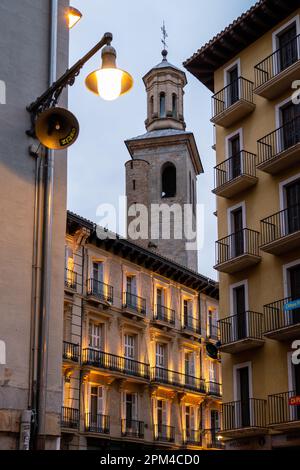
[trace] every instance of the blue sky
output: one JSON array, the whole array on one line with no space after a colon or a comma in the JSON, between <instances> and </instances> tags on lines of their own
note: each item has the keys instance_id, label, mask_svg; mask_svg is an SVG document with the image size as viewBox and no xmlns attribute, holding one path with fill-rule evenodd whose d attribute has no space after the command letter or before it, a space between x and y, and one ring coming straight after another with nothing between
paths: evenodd
<instances>
[{"instance_id":1,"label":"blue sky","mask_svg":"<svg viewBox=\"0 0 300 470\"><path fill-rule=\"evenodd\" d=\"M125 194L125 174L124 163L130 158L124 143L125 139L145 133L144 121L146 117L146 97L142 77L149 69L161 61L161 24L165 21L168 34L169 61L182 68L182 62L242 13L256 2L252 0L212 0L208 1L198 0L151 0L106 1L100 0L72 0L71 4L83 13L83 18L70 32L70 66L98 42L104 32L108 31L114 34L113 46L117 49L119 67L127 70L134 76L135 84L133 91L114 102L106 102L88 92L85 87L84 80L87 74L98 67L101 61L100 54L94 57L84 68L73 87L69 88L69 108L77 117L80 123L80 135L77 142L69 149L68 166L68 208L72 211L97 222L96 211L99 204L108 203L118 206L118 197ZM211 111L211 94L203 85L187 72L188 84L185 90L185 120L187 124L187 130L194 132L203 163L205 174L198 177L198 203L203 203L205 208L204 231L205 235L203 248L199 251L199 271L203 274L216 278L216 274L213 269L214 261L214 242L217 238L216 217L212 214L215 210L215 198L211 192L213 185L213 168L215 164L215 153L211 148L213 141L213 131L210 123Z\"/></svg>"}]
</instances>

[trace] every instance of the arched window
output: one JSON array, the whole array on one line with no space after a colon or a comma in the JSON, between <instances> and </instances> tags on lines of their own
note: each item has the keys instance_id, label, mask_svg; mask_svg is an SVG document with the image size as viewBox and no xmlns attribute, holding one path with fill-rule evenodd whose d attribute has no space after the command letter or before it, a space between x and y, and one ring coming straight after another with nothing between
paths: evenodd
<instances>
[{"instance_id":1,"label":"arched window","mask_svg":"<svg viewBox=\"0 0 300 470\"><path fill-rule=\"evenodd\" d=\"M152 118L154 113L154 98L155 97L151 96L150 101L150 118Z\"/></svg>"},{"instance_id":2,"label":"arched window","mask_svg":"<svg viewBox=\"0 0 300 470\"><path fill-rule=\"evenodd\" d=\"M163 93L160 93L160 117L165 117L166 115L166 100L165 93L161 92Z\"/></svg>"},{"instance_id":3,"label":"arched window","mask_svg":"<svg viewBox=\"0 0 300 470\"><path fill-rule=\"evenodd\" d=\"M162 198L168 198L175 197L176 195L176 167L171 163L166 163L163 168L162 173Z\"/></svg>"},{"instance_id":4,"label":"arched window","mask_svg":"<svg viewBox=\"0 0 300 470\"><path fill-rule=\"evenodd\" d=\"M173 118L177 118L177 96L174 92L172 95L172 114Z\"/></svg>"}]
</instances>

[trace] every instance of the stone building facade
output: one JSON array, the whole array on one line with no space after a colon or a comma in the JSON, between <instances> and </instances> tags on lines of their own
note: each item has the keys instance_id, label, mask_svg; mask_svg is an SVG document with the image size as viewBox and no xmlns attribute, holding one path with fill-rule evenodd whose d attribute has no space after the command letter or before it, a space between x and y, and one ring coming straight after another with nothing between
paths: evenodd
<instances>
[{"instance_id":1,"label":"stone building facade","mask_svg":"<svg viewBox=\"0 0 300 470\"><path fill-rule=\"evenodd\" d=\"M138 444L140 449L176 449L180 448L203 449L218 449L223 446L218 434L220 426L220 407L222 392L220 362L215 345L218 340L218 285L213 281L153 252L120 237L97 238L96 225L72 213L68 213L67 221L62 384L63 394L61 429L61 449L96 449L117 450L135 448Z\"/></svg>"}]
</instances>

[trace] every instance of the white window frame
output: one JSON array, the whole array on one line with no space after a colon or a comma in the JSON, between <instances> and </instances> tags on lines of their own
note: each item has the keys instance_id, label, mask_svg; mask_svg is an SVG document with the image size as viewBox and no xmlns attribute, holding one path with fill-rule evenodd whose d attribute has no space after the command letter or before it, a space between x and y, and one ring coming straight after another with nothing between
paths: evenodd
<instances>
[{"instance_id":1,"label":"white window frame","mask_svg":"<svg viewBox=\"0 0 300 470\"><path fill-rule=\"evenodd\" d=\"M234 297L234 289L238 287L243 286L245 287L245 312L249 312L249 297L248 280L244 280L237 283L229 285L230 291L230 309L231 315L236 315ZM246 325L247 333L249 330L249 323L248 314L246 317ZM235 328L237 328L237 322L235 322ZM235 337L237 337L237 331L235 331Z\"/></svg>"},{"instance_id":2,"label":"white window frame","mask_svg":"<svg viewBox=\"0 0 300 470\"><path fill-rule=\"evenodd\" d=\"M300 173L297 173L297 174L279 183L279 193L280 209L281 211L287 208L285 187L294 181L299 180L300 180ZM284 236L288 234L288 230L286 226L286 218L284 217L280 219L282 223L281 232Z\"/></svg>"},{"instance_id":3,"label":"white window frame","mask_svg":"<svg viewBox=\"0 0 300 470\"><path fill-rule=\"evenodd\" d=\"M300 16L296 14L296 16L292 18L287 22L285 23L275 31L273 32L272 37L272 49L273 53L277 51L279 48L279 37L280 33L287 29L294 23L296 23L296 35L298 36L300 33ZM274 62L274 68L273 70L274 74L278 74L278 67L277 60L275 64ZM299 47L298 50L298 59L300 55Z\"/></svg>"},{"instance_id":4,"label":"white window frame","mask_svg":"<svg viewBox=\"0 0 300 470\"><path fill-rule=\"evenodd\" d=\"M103 351L104 349L104 323L98 322L93 319L89 319L88 322L88 344L89 348L94 349L92 350ZM95 327L99 328L99 337L98 335L99 341L99 349L94 346L90 346L90 337L93 338L92 344L93 342L94 344L94 340L97 336L94 333L90 335L90 325L95 328Z\"/></svg>"},{"instance_id":5,"label":"white window frame","mask_svg":"<svg viewBox=\"0 0 300 470\"><path fill-rule=\"evenodd\" d=\"M290 268L300 265L300 259L298 259L284 265L283 266L283 278L284 294L284 298L286 298L290 297L290 281L288 272ZM292 316L291 316L289 311L286 311L285 314L287 322L287 324L290 324L291 319L292 321Z\"/></svg>"},{"instance_id":6,"label":"white window frame","mask_svg":"<svg viewBox=\"0 0 300 470\"><path fill-rule=\"evenodd\" d=\"M243 228L244 230L247 226L246 217L246 205L245 201L243 201L241 202L228 208L227 211L227 217L228 231L228 235L231 235L233 232L232 213L238 209L242 208L243 224Z\"/></svg>"},{"instance_id":7,"label":"white window frame","mask_svg":"<svg viewBox=\"0 0 300 470\"><path fill-rule=\"evenodd\" d=\"M279 129L282 125L282 120L281 109L286 105L291 102L292 102L292 99L290 95L289 97L284 100L276 105L275 106L275 121L276 129ZM276 140L277 152L280 153L283 149L283 144L281 140L281 136L279 131L277 134Z\"/></svg>"},{"instance_id":8,"label":"white window frame","mask_svg":"<svg viewBox=\"0 0 300 470\"><path fill-rule=\"evenodd\" d=\"M234 401L239 401L240 399L238 392L238 370L244 368L248 367L249 381L249 400L254 398L253 397L253 382L252 367L252 363L253 362L249 361L244 363L236 364L233 367L233 385L234 397ZM250 405L251 401L249 404L250 416L250 426L252 422L253 424L253 411L251 406ZM236 423L235 423L238 428L238 425L237 416L235 416Z\"/></svg>"}]
</instances>

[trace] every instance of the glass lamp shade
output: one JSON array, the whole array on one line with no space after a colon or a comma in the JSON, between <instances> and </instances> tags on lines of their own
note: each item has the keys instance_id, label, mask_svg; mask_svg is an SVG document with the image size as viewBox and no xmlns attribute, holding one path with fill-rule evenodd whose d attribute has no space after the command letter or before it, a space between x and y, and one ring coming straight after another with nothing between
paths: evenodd
<instances>
[{"instance_id":1,"label":"glass lamp shade","mask_svg":"<svg viewBox=\"0 0 300 470\"><path fill-rule=\"evenodd\" d=\"M69 7L67 10L67 15L66 13L68 28L70 29L74 27L82 17L82 13L77 9L73 7Z\"/></svg>"}]
</instances>

